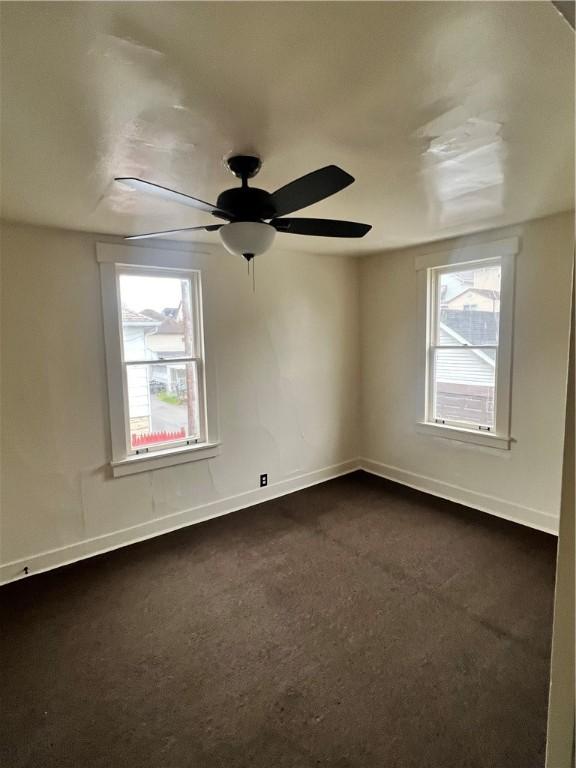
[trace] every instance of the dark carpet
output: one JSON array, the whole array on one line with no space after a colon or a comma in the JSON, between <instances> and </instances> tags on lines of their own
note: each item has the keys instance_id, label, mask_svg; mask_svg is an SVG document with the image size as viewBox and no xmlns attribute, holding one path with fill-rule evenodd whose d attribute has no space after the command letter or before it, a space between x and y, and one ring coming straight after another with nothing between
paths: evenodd
<instances>
[{"instance_id":1,"label":"dark carpet","mask_svg":"<svg viewBox=\"0 0 576 768\"><path fill-rule=\"evenodd\" d=\"M544 761L548 676L556 541L552 537L358 472L283 498L16 583L2 588L2 764L8 768L312 768L542 768Z\"/></svg>"}]
</instances>

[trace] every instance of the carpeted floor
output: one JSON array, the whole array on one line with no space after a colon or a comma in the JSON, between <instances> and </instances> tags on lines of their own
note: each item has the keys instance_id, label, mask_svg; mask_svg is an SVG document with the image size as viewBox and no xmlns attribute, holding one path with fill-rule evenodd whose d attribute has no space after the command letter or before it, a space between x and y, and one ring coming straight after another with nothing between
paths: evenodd
<instances>
[{"instance_id":1,"label":"carpeted floor","mask_svg":"<svg viewBox=\"0 0 576 768\"><path fill-rule=\"evenodd\" d=\"M555 538L357 472L295 494L2 588L2 764L8 768L209 768L539 768L543 767L555 553Z\"/></svg>"}]
</instances>

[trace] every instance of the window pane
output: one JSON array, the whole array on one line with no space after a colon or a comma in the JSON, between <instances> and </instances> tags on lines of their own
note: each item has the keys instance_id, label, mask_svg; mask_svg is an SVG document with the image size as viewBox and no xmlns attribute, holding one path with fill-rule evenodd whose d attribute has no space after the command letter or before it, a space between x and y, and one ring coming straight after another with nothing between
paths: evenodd
<instances>
[{"instance_id":1,"label":"window pane","mask_svg":"<svg viewBox=\"0 0 576 768\"><path fill-rule=\"evenodd\" d=\"M440 273L438 283L437 311L439 312L436 345L498 345L501 269L499 264L471 269Z\"/></svg>"},{"instance_id":2,"label":"window pane","mask_svg":"<svg viewBox=\"0 0 576 768\"><path fill-rule=\"evenodd\" d=\"M433 394L433 418L453 422L459 422L469 425L494 427L496 350L476 350L463 348L451 350L436 349L434 353L433 380L432 384Z\"/></svg>"},{"instance_id":3,"label":"window pane","mask_svg":"<svg viewBox=\"0 0 576 768\"><path fill-rule=\"evenodd\" d=\"M194 314L192 306L190 280L173 277L122 274L119 279L122 316L122 337L124 361L166 359L187 356L196 356L196 334L193 325Z\"/></svg>"},{"instance_id":4,"label":"window pane","mask_svg":"<svg viewBox=\"0 0 576 768\"><path fill-rule=\"evenodd\" d=\"M200 439L200 418L197 365L194 361L187 363L156 363L148 365L126 365L127 377L129 417L129 426L132 448L148 447L167 442L173 442L187 438Z\"/></svg>"}]
</instances>

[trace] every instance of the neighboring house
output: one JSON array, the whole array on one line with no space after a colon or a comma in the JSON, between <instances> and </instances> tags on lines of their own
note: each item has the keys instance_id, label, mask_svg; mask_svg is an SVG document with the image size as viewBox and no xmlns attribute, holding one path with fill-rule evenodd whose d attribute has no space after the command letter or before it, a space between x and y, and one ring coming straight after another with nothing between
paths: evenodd
<instances>
[{"instance_id":1,"label":"neighboring house","mask_svg":"<svg viewBox=\"0 0 576 768\"><path fill-rule=\"evenodd\" d=\"M151 431L151 408L148 366L129 366L127 370L130 423L130 434L142 434ZM122 325L125 360L147 360L154 359L154 353L147 348L146 338L158 328L158 321L122 306Z\"/></svg>"},{"instance_id":2,"label":"neighboring house","mask_svg":"<svg viewBox=\"0 0 576 768\"><path fill-rule=\"evenodd\" d=\"M443 305L448 303L468 289L487 289L500 291L500 267L488 267L480 269L464 269L459 272L452 272L443 276L441 286L441 300Z\"/></svg>"},{"instance_id":3,"label":"neighboring house","mask_svg":"<svg viewBox=\"0 0 576 768\"><path fill-rule=\"evenodd\" d=\"M469 287L462 291L462 292L443 302L443 306L452 310L467 310L492 313L499 312L500 298L500 294L498 290L483 288Z\"/></svg>"},{"instance_id":4,"label":"neighboring house","mask_svg":"<svg viewBox=\"0 0 576 768\"><path fill-rule=\"evenodd\" d=\"M184 356L185 352L184 335L184 326L182 320L165 317L157 327L153 336L148 337L147 343L150 350L161 357L179 357Z\"/></svg>"},{"instance_id":5,"label":"neighboring house","mask_svg":"<svg viewBox=\"0 0 576 768\"><path fill-rule=\"evenodd\" d=\"M146 309L138 313L123 306L122 313L124 352L126 360L160 361L152 366L129 366L127 370L130 420L129 428L132 435L143 435L167 428L166 419L159 416L159 403L156 396L163 392L175 395L185 401L187 394L186 367L184 363L168 363L171 358L181 357L185 354L184 329L180 308L167 308L162 312ZM184 412L181 417L182 424L186 424L187 414L187 406L181 406ZM181 421L172 411L171 418ZM169 428L176 428L180 425L170 424Z\"/></svg>"},{"instance_id":6,"label":"neighboring house","mask_svg":"<svg viewBox=\"0 0 576 768\"><path fill-rule=\"evenodd\" d=\"M436 354L435 372L437 417L449 420L466 420L473 424L492 425L494 409L495 353L490 350L466 349L466 343L472 343L445 324L440 323L440 343L450 345L463 345L458 349L446 349Z\"/></svg>"},{"instance_id":7,"label":"neighboring house","mask_svg":"<svg viewBox=\"0 0 576 768\"><path fill-rule=\"evenodd\" d=\"M146 337L146 345L155 358L168 361L172 358L185 356L184 327L179 307L175 310L167 308L161 316L161 320L154 333ZM151 373L153 388L159 386L169 392L182 396L186 396L186 371L185 364L169 364L153 365ZM149 309L142 312L148 314ZM153 312L156 316L161 313Z\"/></svg>"}]
</instances>

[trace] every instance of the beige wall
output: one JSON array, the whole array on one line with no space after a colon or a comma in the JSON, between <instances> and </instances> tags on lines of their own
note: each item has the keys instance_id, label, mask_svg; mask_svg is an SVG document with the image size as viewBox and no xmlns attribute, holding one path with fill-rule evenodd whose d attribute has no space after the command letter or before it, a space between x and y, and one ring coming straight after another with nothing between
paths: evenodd
<instances>
[{"instance_id":1,"label":"beige wall","mask_svg":"<svg viewBox=\"0 0 576 768\"><path fill-rule=\"evenodd\" d=\"M566 387L571 266L573 251L573 217L567 213L467 238L369 257L361 260L361 353L362 453L371 469L391 478L523 522L556 531L558 525ZM510 451L484 448L416 432L417 403L417 274L414 267L414 256L447 247L497 239L510 235L520 235L521 249L516 262L512 403L512 434L514 441Z\"/></svg>"},{"instance_id":2,"label":"beige wall","mask_svg":"<svg viewBox=\"0 0 576 768\"><path fill-rule=\"evenodd\" d=\"M357 457L358 287L357 263L347 258L284 253L277 249L257 260L255 294L243 261L217 248L211 256L198 256L196 262L204 271L204 293L218 397L218 412L222 452L217 458L115 479L109 474L110 442L99 274L95 253L96 236L21 225L4 225L2 232L2 563L16 563L3 569L3 579L15 577L31 556L58 550L31 561L32 569L48 566L257 500L259 473L269 472L270 494L323 478L322 471Z\"/></svg>"}]
</instances>

